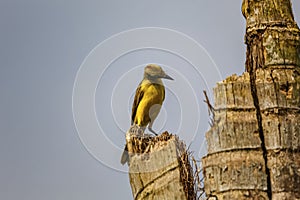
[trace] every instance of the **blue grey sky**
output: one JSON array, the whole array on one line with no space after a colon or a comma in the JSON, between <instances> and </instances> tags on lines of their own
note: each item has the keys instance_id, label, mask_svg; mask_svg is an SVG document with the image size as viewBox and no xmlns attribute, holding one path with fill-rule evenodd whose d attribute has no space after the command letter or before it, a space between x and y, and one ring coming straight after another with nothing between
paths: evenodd
<instances>
[{"instance_id":1,"label":"blue grey sky","mask_svg":"<svg viewBox=\"0 0 300 200\"><path fill-rule=\"evenodd\" d=\"M175 81L164 81L168 91L163 109L154 126L156 130L167 130L178 135L187 142L198 157L202 156L205 152L204 133L209 128L207 110L203 102L202 90L211 90L215 83L234 73L240 74L244 71L245 47L243 40L245 27L245 22L240 10L241 0L220 1L216 0L193 0L186 2L177 0L153 1L134 0L126 1L102 1L88 0L84 1L0 0L0 71L0 89L1 93L0 108L0 199L11 200L67 200L132 199L131 190L127 173L127 166L120 166L119 161L125 140L124 133L130 122L130 110L135 88L141 79L144 63L154 62L162 65ZM117 41L113 35L126 31L146 27L157 27L185 34L201 45L204 50L185 52L180 55L171 53L173 47L166 51L157 48L151 49L145 48L120 55L107 66L101 66L101 60L123 48L125 43L130 45L138 41L134 38L104 47L98 44L110 38L112 43ZM86 144L80 140L92 141L94 137L87 133L76 129L72 107L72 96L76 75L88 65L97 69L108 67L95 84L95 115L101 128L101 134L95 136L94 144ZM295 19L300 23L300 1L293 0ZM202 62L195 67L190 62L194 54L200 57ZM89 80L79 82L79 86L88 87ZM80 123L86 123L87 129L90 122L83 116ZM185 117L187 111L193 114L193 120ZM173 35L170 40L170 44L179 44L180 40L172 41ZM149 34L149 41L155 41L154 35ZM82 109L92 107L89 101ZM102 48L107 51L105 55L100 53ZM189 59L185 60L181 57L184 53Z\"/></svg>"}]
</instances>

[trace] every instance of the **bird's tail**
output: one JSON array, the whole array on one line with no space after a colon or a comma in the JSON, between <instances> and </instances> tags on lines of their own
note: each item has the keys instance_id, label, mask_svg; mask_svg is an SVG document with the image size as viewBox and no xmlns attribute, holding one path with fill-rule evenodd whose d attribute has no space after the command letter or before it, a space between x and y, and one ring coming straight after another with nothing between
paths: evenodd
<instances>
[{"instance_id":1,"label":"bird's tail","mask_svg":"<svg viewBox=\"0 0 300 200\"><path fill-rule=\"evenodd\" d=\"M123 166L126 162L130 161L129 160L129 157L127 145L125 145L125 147L121 157L121 161L120 161Z\"/></svg>"}]
</instances>

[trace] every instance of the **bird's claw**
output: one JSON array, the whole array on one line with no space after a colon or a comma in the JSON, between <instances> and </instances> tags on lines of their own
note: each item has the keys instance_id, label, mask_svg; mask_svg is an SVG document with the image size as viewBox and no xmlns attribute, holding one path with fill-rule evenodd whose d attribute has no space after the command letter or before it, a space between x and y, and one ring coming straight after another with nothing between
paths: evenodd
<instances>
[{"instance_id":1,"label":"bird's claw","mask_svg":"<svg viewBox=\"0 0 300 200\"><path fill-rule=\"evenodd\" d=\"M130 131L131 133L137 136L143 136L144 135L144 131L143 128L142 128L137 125L133 125L132 127L131 125Z\"/></svg>"},{"instance_id":2,"label":"bird's claw","mask_svg":"<svg viewBox=\"0 0 300 200\"><path fill-rule=\"evenodd\" d=\"M156 137L158 135L152 128L148 127L148 130L154 134Z\"/></svg>"}]
</instances>

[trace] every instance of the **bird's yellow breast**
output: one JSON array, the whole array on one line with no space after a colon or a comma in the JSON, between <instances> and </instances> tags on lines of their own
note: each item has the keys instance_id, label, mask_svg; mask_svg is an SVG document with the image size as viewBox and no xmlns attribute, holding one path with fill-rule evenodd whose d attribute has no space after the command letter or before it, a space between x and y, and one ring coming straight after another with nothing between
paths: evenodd
<instances>
[{"instance_id":1,"label":"bird's yellow breast","mask_svg":"<svg viewBox=\"0 0 300 200\"><path fill-rule=\"evenodd\" d=\"M164 87L162 83L150 83L149 81L145 81L141 83L140 88L141 86L140 91L143 92L143 96L139 103L137 107L136 113L134 121L136 125L142 126L146 126L151 122L153 122L159 113L160 109L165 97L165 91Z\"/></svg>"}]
</instances>

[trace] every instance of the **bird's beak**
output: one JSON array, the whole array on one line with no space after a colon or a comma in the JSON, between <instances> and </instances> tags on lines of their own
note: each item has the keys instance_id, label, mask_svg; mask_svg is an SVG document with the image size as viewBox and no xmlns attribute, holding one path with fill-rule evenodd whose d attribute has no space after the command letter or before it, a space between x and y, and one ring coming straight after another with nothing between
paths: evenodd
<instances>
[{"instance_id":1,"label":"bird's beak","mask_svg":"<svg viewBox=\"0 0 300 200\"><path fill-rule=\"evenodd\" d=\"M166 74L161 78L172 80L175 80L173 78Z\"/></svg>"}]
</instances>

